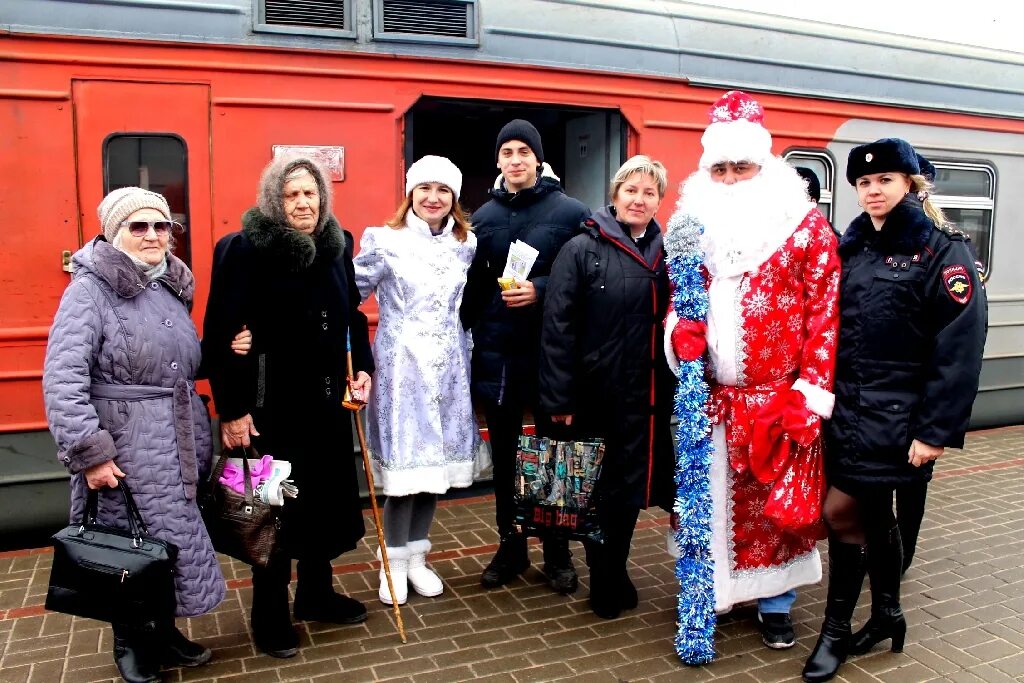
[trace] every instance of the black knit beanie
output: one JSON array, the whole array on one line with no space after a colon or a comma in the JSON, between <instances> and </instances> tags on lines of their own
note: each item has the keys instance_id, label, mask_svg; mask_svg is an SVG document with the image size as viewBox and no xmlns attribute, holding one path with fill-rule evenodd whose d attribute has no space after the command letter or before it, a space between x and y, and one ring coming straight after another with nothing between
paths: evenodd
<instances>
[{"instance_id":1,"label":"black knit beanie","mask_svg":"<svg viewBox=\"0 0 1024 683\"><path fill-rule=\"evenodd\" d=\"M498 153L502 145L511 140L518 140L527 144L531 149L537 158L538 163L544 163L544 154L540 134L533 124L523 119L516 119L507 123L501 130L498 135L495 147L495 158L497 162Z\"/></svg>"}]
</instances>

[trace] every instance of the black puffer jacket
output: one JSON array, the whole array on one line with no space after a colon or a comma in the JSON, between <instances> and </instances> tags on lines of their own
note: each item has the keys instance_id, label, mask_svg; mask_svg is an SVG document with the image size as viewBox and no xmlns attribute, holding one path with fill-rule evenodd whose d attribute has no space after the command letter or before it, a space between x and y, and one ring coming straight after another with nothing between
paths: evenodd
<instances>
[{"instance_id":1,"label":"black puffer jacket","mask_svg":"<svg viewBox=\"0 0 1024 683\"><path fill-rule=\"evenodd\" d=\"M932 463L916 468L908 463L908 450L913 439L935 446L961 447L977 390L987 327L987 302L970 250L962 235L940 230L928 219L917 199L910 195L891 211L880 231L875 231L866 212L852 222L841 242L842 275L840 297L840 324L835 387L836 402L828 433L828 475L838 487L868 484L895 485L931 479Z\"/></svg>"},{"instance_id":2,"label":"black puffer jacket","mask_svg":"<svg viewBox=\"0 0 1024 683\"><path fill-rule=\"evenodd\" d=\"M503 182L490 192L492 199L473 214L472 221L477 237L477 250L468 274L461 312L464 327L473 331L473 350L471 378L473 394L498 403L511 400L521 403L534 401L541 318L550 269L560 249L579 229L590 212L581 202L564 194L556 176L544 174L533 187L514 194L505 190ZM528 277L537 291L537 304L520 308L508 308L503 302L497 280L502 274L511 244L518 239L537 249L539 254Z\"/></svg>"},{"instance_id":3,"label":"black puffer jacket","mask_svg":"<svg viewBox=\"0 0 1024 683\"><path fill-rule=\"evenodd\" d=\"M642 238L635 244L607 206L585 223L585 233L572 239L562 250L552 270L545 304L540 375L540 407L551 415L572 414L576 437L599 436L606 438L606 453L598 492L611 503L639 507L653 505L671 506L673 486L673 464L669 423L675 380L663 356L663 321L669 304L669 286L661 230L653 220Z\"/></svg>"}]
</instances>

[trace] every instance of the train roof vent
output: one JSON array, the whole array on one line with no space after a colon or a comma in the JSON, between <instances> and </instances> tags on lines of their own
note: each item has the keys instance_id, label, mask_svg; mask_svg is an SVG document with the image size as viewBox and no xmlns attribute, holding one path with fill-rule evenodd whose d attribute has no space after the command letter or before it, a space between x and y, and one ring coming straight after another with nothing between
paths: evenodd
<instances>
[{"instance_id":1,"label":"train roof vent","mask_svg":"<svg viewBox=\"0 0 1024 683\"><path fill-rule=\"evenodd\" d=\"M263 23L275 26L297 26L341 30L347 29L346 22L346 0L264 0L264 8Z\"/></svg>"},{"instance_id":2,"label":"train roof vent","mask_svg":"<svg viewBox=\"0 0 1024 683\"><path fill-rule=\"evenodd\" d=\"M374 15L374 37L379 40L392 40L477 45L477 0L375 0Z\"/></svg>"}]
</instances>

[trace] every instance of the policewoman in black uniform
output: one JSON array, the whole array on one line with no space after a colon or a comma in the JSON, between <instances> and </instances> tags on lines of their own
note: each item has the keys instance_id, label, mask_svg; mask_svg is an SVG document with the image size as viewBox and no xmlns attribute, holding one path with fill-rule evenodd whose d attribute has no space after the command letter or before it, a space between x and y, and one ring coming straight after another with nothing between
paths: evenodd
<instances>
[{"instance_id":1,"label":"policewoman in black uniform","mask_svg":"<svg viewBox=\"0 0 1024 683\"><path fill-rule=\"evenodd\" d=\"M864 210L848 227L839 245L841 261L840 324L835 385L836 403L827 434L827 474L830 486L823 511L829 530L830 576L822 633L804 668L804 681L830 680L848 654L861 654L889 638L893 652L902 651L906 627L899 596L903 549L892 505L895 488L930 480L933 466L946 447L961 448L977 390L987 327L987 309L984 291L964 234L949 228L940 210L923 194L931 190L913 146L903 140L889 137L851 150L846 174ZM866 571L869 577L872 600L871 617L863 628L851 635L851 619Z\"/></svg>"}]
</instances>

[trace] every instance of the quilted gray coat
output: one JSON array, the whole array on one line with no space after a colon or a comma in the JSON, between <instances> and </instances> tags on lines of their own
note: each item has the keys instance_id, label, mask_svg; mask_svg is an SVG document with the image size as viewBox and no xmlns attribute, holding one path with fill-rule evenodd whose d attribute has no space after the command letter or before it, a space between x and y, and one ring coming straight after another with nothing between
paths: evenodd
<instances>
[{"instance_id":1,"label":"quilted gray coat","mask_svg":"<svg viewBox=\"0 0 1024 683\"><path fill-rule=\"evenodd\" d=\"M43 388L47 418L59 450L58 456L71 472L71 521L81 520L87 488L82 471L112 458L124 473L151 534L179 546L176 570L177 616L192 616L208 612L220 603L225 593L224 579L196 502L196 484L209 473L212 446L208 413L193 386L200 359L200 345L189 311L194 290L193 274L178 258L168 255L168 271L157 280L149 283L128 257L99 237L74 255L74 277L63 296L50 331L44 366ZM99 522L127 529L123 500L111 489L100 490Z\"/></svg>"}]
</instances>

